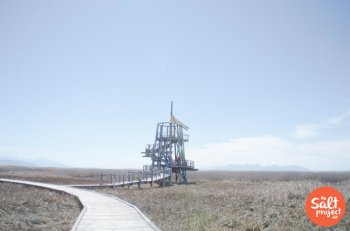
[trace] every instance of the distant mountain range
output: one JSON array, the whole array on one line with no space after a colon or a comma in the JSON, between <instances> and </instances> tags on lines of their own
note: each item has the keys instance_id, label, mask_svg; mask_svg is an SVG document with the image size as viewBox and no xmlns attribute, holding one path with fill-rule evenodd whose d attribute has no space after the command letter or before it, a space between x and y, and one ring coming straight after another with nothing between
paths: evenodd
<instances>
[{"instance_id":1,"label":"distant mountain range","mask_svg":"<svg viewBox=\"0 0 350 231\"><path fill-rule=\"evenodd\" d=\"M217 170L236 171L309 171L309 170L303 167L295 165L275 165L277 164L269 165L249 164L231 164L227 165L221 166L206 168L209 170Z\"/></svg>"},{"instance_id":2,"label":"distant mountain range","mask_svg":"<svg viewBox=\"0 0 350 231\"><path fill-rule=\"evenodd\" d=\"M25 159L14 157L10 157L6 156L4 157L0 157L0 166L13 166L32 167L52 167L65 168L70 167L70 166L57 162L45 159Z\"/></svg>"}]
</instances>

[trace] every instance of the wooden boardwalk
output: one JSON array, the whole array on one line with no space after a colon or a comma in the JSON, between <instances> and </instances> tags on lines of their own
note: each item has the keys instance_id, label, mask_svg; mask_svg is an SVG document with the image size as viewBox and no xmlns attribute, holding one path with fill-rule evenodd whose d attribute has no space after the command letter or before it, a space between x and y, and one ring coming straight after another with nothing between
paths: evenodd
<instances>
[{"instance_id":1,"label":"wooden boardwalk","mask_svg":"<svg viewBox=\"0 0 350 231\"><path fill-rule=\"evenodd\" d=\"M0 181L23 184L46 188L54 190L62 191L75 196L78 197L83 206L83 209L75 224L72 229L73 230L79 231L102 230L100 231L109 230L159 230L138 208L118 198L96 192L65 186L42 183L4 179L0 179Z\"/></svg>"}]
</instances>

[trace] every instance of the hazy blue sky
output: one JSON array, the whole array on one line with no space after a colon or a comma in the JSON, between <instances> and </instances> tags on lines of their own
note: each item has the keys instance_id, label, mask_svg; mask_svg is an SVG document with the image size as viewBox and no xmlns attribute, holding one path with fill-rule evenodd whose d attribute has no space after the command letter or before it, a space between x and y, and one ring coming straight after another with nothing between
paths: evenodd
<instances>
[{"instance_id":1,"label":"hazy blue sky","mask_svg":"<svg viewBox=\"0 0 350 231\"><path fill-rule=\"evenodd\" d=\"M153 142L156 123L169 120L170 100L174 100L174 114L190 127L190 141L187 146L187 158L195 160L199 168L227 164L294 164L316 170L350 170L350 1L119 1L0 1L0 156L12 156L24 158L44 158L79 167L140 167L150 161L141 157L145 144Z\"/></svg>"}]
</instances>

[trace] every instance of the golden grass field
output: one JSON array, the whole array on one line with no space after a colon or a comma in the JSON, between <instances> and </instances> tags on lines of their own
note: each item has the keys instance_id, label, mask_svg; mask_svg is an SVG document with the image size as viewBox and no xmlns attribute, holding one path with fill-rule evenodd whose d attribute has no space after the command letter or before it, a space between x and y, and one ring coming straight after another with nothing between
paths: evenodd
<instances>
[{"instance_id":1,"label":"golden grass field","mask_svg":"<svg viewBox=\"0 0 350 231\"><path fill-rule=\"evenodd\" d=\"M318 228L310 222L305 213L304 205L307 195L316 188L323 185L327 185L335 187L343 193L348 203L350 203L350 173L286 173L260 172L200 172L192 174L192 178L198 183L194 185L176 185L165 188L143 188L143 190L123 188L114 189L106 188L99 191L117 196L137 206L156 224L163 230L241 230L245 231L266 230L274 230L278 231L289 230L350 230L350 212L349 207L343 219L337 226L329 229Z\"/></svg>"},{"instance_id":2,"label":"golden grass field","mask_svg":"<svg viewBox=\"0 0 350 231\"><path fill-rule=\"evenodd\" d=\"M239 172L217 171L200 171L189 174L189 179L197 184L185 185L176 185L164 188L160 188L156 186L152 188L148 185L143 185L140 190L135 187L94 189L104 193L115 195L137 206L159 227L163 230L240 230L244 231L263 230L345 230L350 230L350 212L349 207L342 221L337 225L329 229L319 228L309 221L305 213L304 205L307 195L317 187L327 185L335 187L343 193L348 205L350 204L350 172ZM23 179L62 184L69 183L97 183L99 174L104 173L116 173L120 170L72 169L57 169L47 168L37 169L15 168L0 168L0 178L9 177L19 179Z\"/></svg>"},{"instance_id":3,"label":"golden grass field","mask_svg":"<svg viewBox=\"0 0 350 231\"><path fill-rule=\"evenodd\" d=\"M70 230L80 213L80 209L78 201L73 196L44 189L24 185L0 182L0 231L19 230Z\"/></svg>"}]
</instances>

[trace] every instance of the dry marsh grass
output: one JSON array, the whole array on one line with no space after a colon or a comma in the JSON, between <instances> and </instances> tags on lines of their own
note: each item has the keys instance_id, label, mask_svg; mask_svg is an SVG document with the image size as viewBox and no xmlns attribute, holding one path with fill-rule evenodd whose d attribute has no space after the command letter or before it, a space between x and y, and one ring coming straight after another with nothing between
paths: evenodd
<instances>
[{"instance_id":1,"label":"dry marsh grass","mask_svg":"<svg viewBox=\"0 0 350 231\"><path fill-rule=\"evenodd\" d=\"M111 189L112 188L96 189L105 193L115 195L137 206L157 225L163 230L167 231L178 230L230 230L255 231L259 230L274 231L315 230L350 230L350 172L239 172L217 171L201 171L189 173L189 178L197 183L192 185L176 185L165 188L151 188L147 185L143 185L141 190L131 187ZM327 185L335 187L342 192L346 199L348 207L343 220L337 225L329 229L320 228L311 223L305 213L304 205L307 195L316 188L323 185ZM99 174L116 173L124 170L88 169L27 168L0 167L0 177L63 184L75 184L98 183Z\"/></svg>"},{"instance_id":2,"label":"dry marsh grass","mask_svg":"<svg viewBox=\"0 0 350 231\"><path fill-rule=\"evenodd\" d=\"M53 191L35 187L9 183L0 183L0 230L57 230L70 230L80 213L80 206L77 200L73 196Z\"/></svg>"},{"instance_id":3,"label":"dry marsh grass","mask_svg":"<svg viewBox=\"0 0 350 231\"><path fill-rule=\"evenodd\" d=\"M199 172L190 175L198 183L194 185L176 185L165 188L144 188L140 190L123 188L112 189L108 188L97 190L110 194L115 195L137 206L157 225L163 230L242 230L246 231L265 230L287 231L302 230L350 230L350 212L348 208L343 220L337 225L329 229L319 228L310 222L306 215L304 206L307 195L316 188L323 185L327 185L335 187L342 192L348 204L350 200L350 173L300 173L266 172L262 173L252 172Z\"/></svg>"}]
</instances>

